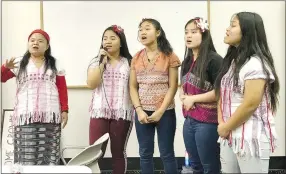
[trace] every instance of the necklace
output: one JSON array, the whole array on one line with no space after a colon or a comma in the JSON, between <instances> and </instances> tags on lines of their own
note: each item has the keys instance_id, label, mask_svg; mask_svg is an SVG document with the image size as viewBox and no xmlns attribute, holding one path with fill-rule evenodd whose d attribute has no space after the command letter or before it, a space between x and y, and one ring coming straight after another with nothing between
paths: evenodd
<instances>
[{"instance_id":1,"label":"necklace","mask_svg":"<svg viewBox=\"0 0 286 174\"><path fill-rule=\"evenodd\" d=\"M153 64L152 68L150 68L149 70L148 65L149 64L145 65L145 59L144 61L145 57L143 55L142 57L142 61L144 68L145 73L147 73L153 71L155 66L155 62L156 62L159 56L156 55L158 55L158 51L154 57L157 56L157 57L153 63L149 62L151 61L148 57L146 49L144 49L145 54L148 61L152 66Z\"/></svg>"},{"instance_id":2,"label":"necklace","mask_svg":"<svg viewBox=\"0 0 286 174\"><path fill-rule=\"evenodd\" d=\"M153 64L157 61L158 57L157 58L158 52L157 50L156 53L152 58L152 59L148 57L148 55L146 49L145 50L145 54L147 59L149 63ZM156 57L156 59L153 58Z\"/></svg>"}]
</instances>

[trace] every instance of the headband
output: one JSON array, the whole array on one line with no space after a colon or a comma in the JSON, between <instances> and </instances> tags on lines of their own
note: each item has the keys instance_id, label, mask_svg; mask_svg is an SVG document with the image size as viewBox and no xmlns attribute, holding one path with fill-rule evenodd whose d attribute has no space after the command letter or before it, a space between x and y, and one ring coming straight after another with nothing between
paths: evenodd
<instances>
[{"instance_id":1,"label":"headband","mask_svg":"<svg viewBox=\"0 0 286 174\"><path fill-rule=\"evenodd\" d=\"M37 33L38 33L44 36L47 41L49 42L50 40L50 38L48 34L44 31L40 29L35 29L37 30L32 31L28 38L28 41L32 35L32 34Z\"/></svg>"}]
</instances>

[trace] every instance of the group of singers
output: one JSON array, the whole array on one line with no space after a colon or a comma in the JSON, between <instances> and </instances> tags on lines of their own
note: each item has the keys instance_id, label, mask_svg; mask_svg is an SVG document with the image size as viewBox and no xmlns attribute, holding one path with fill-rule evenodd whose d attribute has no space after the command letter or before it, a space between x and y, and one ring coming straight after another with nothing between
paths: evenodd
<instances>
[{"instance_id":1,"label":"group of singers","mask_svg":"<svg viewBox=\"0 0 286 174\"><path fill-rule=\"evenodd\" d=\"M178 91L182 105L182 111L185 118L183 129L184 146L189 154L194 173L217 174L221 172L228 173L268 173L270 153L274 151L277 144L277 134L275 130L274 116L278 106L279 81L274 65L274 61L268 46L263 21L259 14L248 12L239 12L232 16L224 38L224 43L229 45L226 55L222 58L216 51L207 22L201 16L187 21L184 29L185 53L183 63L174 52L160 23L156 19L144 18L138 25L138 39L144 48L132 56L129 51L124 29L116 25L109 26L103 33L98 55L89 62L87 73L87 86L93 90L90 106L89 143L92 144L104 134L109 132L112 158L113 173L121 174L126 173L127 165L126 147L134 122L139 146L140 166L142 174L150 174L154 172L153 158L155 129L157 130L159 150L164 166L165 173L172 174L179 172L174 151L174 140L176 129L175 95L177 91L179 77L181 84ZM50 37L44 30L36 29L28 37L28 48L23 57L9 59L1 66L1 82L5 82L11 78L16 77L17 86L13 118L14 132L14 162L23 165L58 165L60 160L60 145L61 129L66 126L68 119L68 96L64 70L59 67L56 60L51 53ZM107 142L101 147L105 153Z\"/></svg>"}]
</instances>

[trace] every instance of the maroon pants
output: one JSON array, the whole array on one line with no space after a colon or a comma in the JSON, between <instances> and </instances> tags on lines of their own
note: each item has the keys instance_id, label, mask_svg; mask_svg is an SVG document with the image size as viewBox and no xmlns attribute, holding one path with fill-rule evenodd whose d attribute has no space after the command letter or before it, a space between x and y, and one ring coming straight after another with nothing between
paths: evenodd
<instances>
[{"instance_id":1,"label":"maroon pants","mask_svg":"<svg viewBox=\"0 0 286 174\"><path fill-rule=\"evenodd\" d=\"M123 174L126 173L127 167L127 163L126 148L128 139L132 129L133 123L130 121L125 120L121 119L117 120L110 119L96 118L91 118L90 121L89 137L89 141L90 145L92 144L103 135L106 133L109 133L111 144L110 142L111 148L110 146L112 157L112 161L113 173ZM107 142L102 145L102 151L103 153L102 158L104 155L106 150Z\"/></svg>"}]
</instances>

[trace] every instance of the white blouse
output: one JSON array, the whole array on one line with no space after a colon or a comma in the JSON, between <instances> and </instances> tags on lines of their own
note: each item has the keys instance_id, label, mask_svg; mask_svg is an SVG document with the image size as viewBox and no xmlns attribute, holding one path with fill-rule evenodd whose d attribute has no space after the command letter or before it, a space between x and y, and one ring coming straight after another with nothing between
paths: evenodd
<instances>
[{"instance_id":1,"label":"white blouse","mask_svg":"<svg viewBox=\"0 0 286 174\"><path fill-rule=\"evenodd\" d=\"M37 68L32 59L29 59L29 63L26 67L26 72L24 71L17 80L17 87L15 103L13 121L14 125L23 125L36 122L45 123L61 123L61 113L59 96L58 89L56 85L56 75L64 76L65 74L64 70L60 70L56 74L52 76L52 70L48 69L46 73L44 73L45 67L45 63L39 68ZM12 71L17 77L19 68L12 69ZM20 67L21 59L15 60L19 62L17 66Z\"/></svg>"},{"instance_id":2,"label":"white blouse","mask_svg":"<svg viewBox=\"0 0 286 174\"><path fill-rule=\"evenodd\" d=\"M127 59L122 56L115 68L109 63L106 64L106 69L103 74L103 81L97 88L93 90L92 99L90 107L90 114L91 118L100 118L113 119L117 120L120 119L132 121L133 119L133 115L134 109L131 100L129 90L129 79L130 69L129 64ZM95 57L92 61L89 68L94 68L99 66L99 58Z\"/></svg>"},{"instance_id":3,"label":"white blouse","mask_svg":"<svg viewBox=\"0 0 286 174\"><path fill-rule=\"evenodd\" d=\"M270 93L266 89L261 103L253 114L245 123L234 130L231 131L230 139L226 140L226 139L219 138L218 142L219 142L223 145L230 145L235 153L244 154L246 153L245 147L249 148L251 155L260 156L261 154L260 141L262 137L261 135L265 134L268 138L272 152L276 148L277 144L277 134L275 128L275 124L273 115L271 110L270 103ZM254 56L244 64L239 73L238 83L238 87L233 88L233 76L231 76L233 72L234 64L232 64L227 73L223 77L221 81L222 114L224 122L227 122L238 107L238 106L242 104L243 100L245 80L258 79L267 79L267 74L263 70L262 63L260 59ZM269 67L266 67L270 73L270 81L274 82L275 79Z\"/></svg>"}]
</instances>

